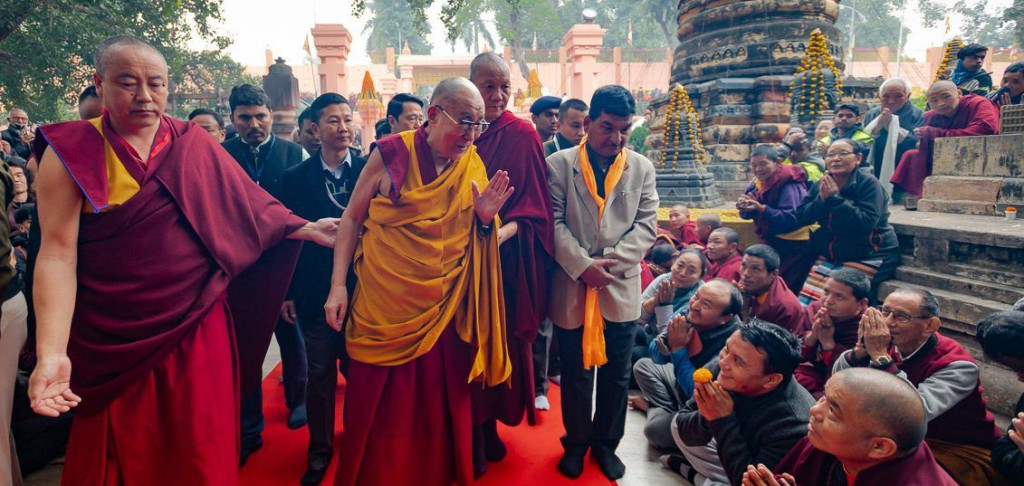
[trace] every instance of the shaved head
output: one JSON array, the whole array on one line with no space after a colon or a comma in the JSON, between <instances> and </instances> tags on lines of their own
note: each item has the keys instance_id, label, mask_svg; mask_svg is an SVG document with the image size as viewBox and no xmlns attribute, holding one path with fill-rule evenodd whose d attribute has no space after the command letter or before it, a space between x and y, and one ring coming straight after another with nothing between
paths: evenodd
<instances>
[{"instance_id":1,"label":"shaved head","mask_svg":"<svg viewBox=\"0 0 1024 486\"><path fill-rule=\"evenodd\" d=\"M856 411L864 417L865 422L873 425L872 433L890 438L895 442L900 452L905 453L914 451L924 439L927 429L925 410L922 400L916 388L905 380L886 372L867 368L851 368L836 374L833 379L838 379L846 390L855 390L860 400Z\"/></svg>"},{"instance_id":2,"label":"shaved head","mask_svg":"<svg viewBox=\"0 0 1024 486\"><path fill-rule=\"evenodd\" d=\"M136 49L143 50L156 55L163 61L166 67L166 60L161 52L143 39L129 35L119 35L107 39L98 46L94 58L94 65L96 72L102 76L105 70L109 65L114 54L121 49Z\"/></svg>"},{"instance_id":3,"label":"shaved head","mask_svg":"<svg viewBox=\"0 0 1024 486\"><path fill-rule=\"evenodd\" d=\"M496 70L507 77L511 76L508 64L502 57L492 52L485 52L476 56L470 64L470 80L476 82L484 70Z\"/></svg>"},{"instance_id":4,"label":"shaved head","mask_svg":"<svg viewBox=\"0 0 1024 486\"><path fill-rule=\"evenodd\" d=\"M431 105L440 105L444 106L453 101L459 100L464 96L468 96L475 99L482 105L483 103L480 94L475 85L466 78L458 77L452 77L441 81L434 89L430 102Z\"/></svg>"},{"instance_id":5,"label":"shaved head","mask_svg":"<svg viewBox=\"0 0 1024 486\"><path fill-rule=\"evenodd\" d=\"M952 91L957 92L958 88L954 82L947 80L941 80L932 84L928 89L926 94L929 95L940 92L945 91Z\"/></svg>"}]
</instances>

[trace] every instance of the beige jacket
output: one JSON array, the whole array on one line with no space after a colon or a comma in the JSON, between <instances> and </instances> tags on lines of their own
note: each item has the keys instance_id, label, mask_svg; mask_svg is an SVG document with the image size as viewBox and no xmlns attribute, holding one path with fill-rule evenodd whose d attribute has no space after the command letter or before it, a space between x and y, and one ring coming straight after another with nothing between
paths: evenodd
<instances>
[{"instance_id":1,"label":"beige jacket","mask_svg":"<svg viewBox=\"0 0 1024 486\"><path fill-rule=\"evenodd\" d=\"M598 208L587 190L578 159L579 147L556 152L547 158L549 186L553 202L554 220L555 259L561 267L553 272L548 317L561 329L575 329L581 326L584 312L585 284L579 277L597 258L615 259L620 263L609 269L616 279L601 291L599 298L603 317L610 322L627 322L639 319L641 311L640 265L643 256L655 241L658 199L654 166L645 156L627 150L627 161L622 177L612 192L606 195L606 208L602 221L598 224Z\"/></svg>"}]
</instances>

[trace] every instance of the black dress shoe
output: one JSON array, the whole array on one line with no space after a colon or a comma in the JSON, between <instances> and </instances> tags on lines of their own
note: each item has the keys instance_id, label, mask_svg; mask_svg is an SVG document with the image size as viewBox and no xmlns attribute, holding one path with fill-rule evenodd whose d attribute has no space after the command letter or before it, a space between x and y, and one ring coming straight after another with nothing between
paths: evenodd
<instances>
[{"instance_id":1,"label":"black dress shoe","mask_svg":"<svg viewBox=\"0 0 1024 486\"><path fill-rule=\"evenodd\" d=\"M577 478L582 474L584 465L584 459L588 448L568 447L564 453L558 464L558 468L561 473L566 476L573 479Z\"/></svg>"},{"instance_id":2,"label":"black dress shoe","mask_svg":"<svg viewBox=\"0 0 1024 486\"><path fill-rule=\"evenodd\" d=\"M322 481L327 467L321 468L313 468L307 469L300 481L301 486L319 486Z\"/></svg>"},{"instance_id":3,"label":"black dress shoe","mask_svg":"<svg viewBox=\"0 0 1024 486\"><path fill-rule=\"evenodd\" d=\"M296 407L289 412L287 423L288 429L295 430L307 425L307 414L306 405L303 404Z\"/></svg>"},{"instance_id":4,"label":"black dress shoe","mask_svg":"<svg viewBox=\"0 0 1024 486\"><path fill-rule=\"evenodd\" d=\"M244 466L246 463L249 456L256 451L263 447L264 442L261 436L254 436L256 437L247 440L243 440L241 446L240 453L239 466Z\"/></svg>"},{"instance_id":5,"label":"black dress shoe","mask_svg":"<svg viewBox=\"0 0 1024 486\"><path fill-rule=\"evenodd\" d=\"M591 456L596 459L602 472L608 479L617 480L623 477L625 470L625 466L612 449L601 447L593 447L591 450Z\"/></svg>"}]
</instances>

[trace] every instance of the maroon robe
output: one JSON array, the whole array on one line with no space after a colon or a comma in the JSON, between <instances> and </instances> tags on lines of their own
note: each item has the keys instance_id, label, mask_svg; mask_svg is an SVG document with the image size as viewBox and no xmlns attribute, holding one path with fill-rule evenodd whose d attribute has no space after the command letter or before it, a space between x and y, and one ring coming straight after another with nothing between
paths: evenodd
<instances>
[{"instance_id":1,"label":"maroon robe","mask_svg":"<svg viewBox=\"0 0 1024 486\"><path fill-rule=\"evenodd\" d=\"M542 144L533 126L505 110L475 142L479 155L487 167L488 178L501 169L507 172L514 192L499 213L502 223L517 222L518 234L500 246L505 301L508 348L512 366L511 386L484 388L474 386L473 401L474 423L479 424L489 420L500 420L507 425L518 425L525 413L531 426L535 421L532 346L541 322L547 315L548 288L553 259L553 208L547 180L547 168Z\"/></svg>"},{"instance_id":2,"label":"maroon robe","mask_svg":"<svg viewBox=\"0 0 1024 486\"><path fill-rule=\"evenodd\" d=\"M687 221L682 228L681 233L681 243L680 250L689 245L699 245L704 246L705 243L701 242L696 230L696 221Z\"/></svg>"},{"instance_id":3,"label":"maroon robe","mask_svg":"<svg viewBox=\"0 0 1024 486\"><path fill-rule=\"evenodd\" d=\"M431 350L415 359L399 366L380 366L351 359L347 373L344 409L344 429L340 441L339 465L334 481L336 486L406 484L449 486L453 483L471 484L473 480L472 447L472 418L470 386L467 382L473 359L471 346L459 337L454 325L448 325ZM379 150L388 176L392 182L388 195L393 202L400 199L402 186L409 172L410 155L401 135L394 134L377 141L375 145ZM438 177L423 125L417 129L414 147L422 182L427 185Z\"/></svg>"},{"instance_id":4,"label":"maroon robe","mask_svg":"<svg viewBox=\"0 0 1024 486\"><path fill-rule=\"evenodd\" d=\"M788 330L798 337L802 337L810 327L810 323L798 298L788 287L783 279L779 276L775 276L768 290L758 297L745 296L745 300L749 300L749 316L778 325Z\"/></svg>"},{"instance_id":5,"label":"maroon robe","mask_svg":"<svg viewBox=\"0 0 1024 486\"><path fill-rule=\"evenodd\" d=\"M71 388L82 397L68 450L65 478L75 484L97 484L129 473L180 484L229 479L237 462L237 397L259 383L262 365L300 246L284 239L306 223L260 189L219 145L195 125L164 117L160 134L169 130L169 142L143 166L130 157L131 149L109 129L107 139L141 189L121 205L105 212L82 213L78 244L77 291L68 349L73 366ZM39 156L50 145L90 204L99 210L107 206L107 179L102 136L87 120L42 126L36 147ZM192 392L210 392L201 401Z\"/></svg>"},{"instance_id":6,"label":"maroon robe","mask_svg":"<svg viewBox=\"0 0 1024 486\"><path fill-rule=\"evenodd\" d=\"M860 315L845 321L833 321L834 329L834 348L828 353L821 351L820 343L814 346L802 345L802 362L794 372L794 378L809 392L817 399L823 395L825 382L831 377L834 363L845 351L855 346L858 338L859 323L861 316ZM815 300L804 309L806 314L809 331L815 316L822 305L820 300ZM798 335L802 340L805 336Z\"/></svg>"},{"instance_id":7,"label":"maroon robe","mask_svg":"<svg viewBox=\"0 0 1024 486\"><path fill-rule=\"evenodd\" d=\"M728 281L736 285L740 278L740 269L742 262L743 255L738 252L724 262L720 263L709 262L709 266L708 271L703 280L706 282L716 278L720 278Z\"/></svg>"},{"instance_id":8,"label":"maroon robe","mask_svg":"<svg viewBox=\"0 0 1024 486\"><path fill-rule=\"evenodd\" d=\"M953 116L948 117L931 110L927 111L924 116L924 124L920 129L918 148L905 153L896 168L891 181L913 197L922 197L925 178L932 174L934 144L935 138L994 135L999 133L999 109L985 97L969 94L962 97Z\"/></svg>"},{"instance_id":9,"label":"maroon robe","mask_svg":"<svg viewBox=\"0 0 1024 486\"><path fill-rule=\"evenodd\" d=\"M812 446L809 439L805 437L793 447L774 469L778 480L780 473L790 473L796 481L796 486L868 486L887 485L910 486L957 486L956 482L938 465L927 444L922 442L916 451L908 456L894 459L861 471L852 483L836 480L846 475L842 471L842 465L835 457Z\"/></svg>"}]
</instances>

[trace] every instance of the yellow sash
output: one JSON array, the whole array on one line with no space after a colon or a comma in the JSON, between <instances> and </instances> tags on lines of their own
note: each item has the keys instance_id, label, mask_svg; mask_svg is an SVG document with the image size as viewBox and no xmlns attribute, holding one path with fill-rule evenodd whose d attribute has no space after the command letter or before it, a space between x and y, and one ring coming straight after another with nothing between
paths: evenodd
<instances>
[{"instance_id":1,"label":"yellow sash","mask_svg":"<svg viewBox=\"0 0 1024 486\"><path fill-rule=\"evenodd\" d=\"M355 253L355 268L359 280L352 299L351 318L346 330L347 350L352 358L365 363L397 367L429 352L449 325L453 325L460 338L473 347L473 358L469 381L481 381L491 387L509 380L511 370L506 341L497 226L486 236L478 228L471 185L475 180L482 189L487 183L486 169L474 146L430 184L423 184L416 157L414 130L400 134L409 152L409 169L402 184L398 203L380 194L371 201L363 235Z\"/></svg>"},{"instance_id":2,"label":"yellow sash","mask_svg":"<svg viewBox=\"0 0 1024 486\"><path fill-rule=\"evenodd\" d=\"M140 188L139 184L128 171L111 146L105 134L101 116L89 121L100 134L104 141L104 150L108 187L108 205L103 211L109 210L121 205L137 193ZM86 199L83 203L83 212L92 213L96 210Z\"/></svg>"},{"instance_id":3,"label":"yellow sash","mask_svg":"<svg viewBox=\"0 0 1024 486\"><path fill-rule=\"evenodd\" d=\"M605 323L600 309L599 294L596 288L587 286L584 313L582 346L584 367L601 366L607 362L605 343L603 334ZM579 160L584 181L589 193L599 209L598 220L599 225L605 209L605 198L599 197L594 171L590 163L586 143L586 135L580 144ZM604 182L605 196L611 194L619 181L625 168L626 154L624 149L618 154L608 170Z\"/></svg>"}]
</instances>

